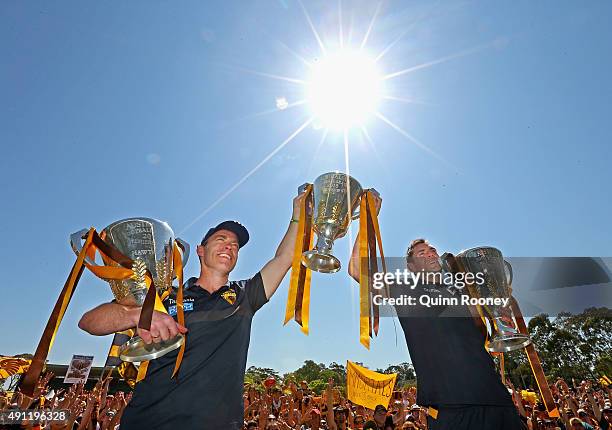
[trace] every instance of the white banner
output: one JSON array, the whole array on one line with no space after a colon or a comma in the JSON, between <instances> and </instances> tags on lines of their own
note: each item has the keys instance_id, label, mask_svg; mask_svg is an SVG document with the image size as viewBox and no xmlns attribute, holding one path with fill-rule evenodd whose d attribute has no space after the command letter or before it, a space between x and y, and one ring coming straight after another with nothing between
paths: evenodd
<instances>
[{"instance_id":1,"label":"white banner","mask_svg":"<svg viewBox=\"0 0 612 430\"><path fill-rule=\"evenodd\" d=\"M77 383L81 382L85 383L87 379L92 366L94 357L92 356L73 355L71 362L67 371L64 379L64 383Z\"/></svg>"}]
</instances>

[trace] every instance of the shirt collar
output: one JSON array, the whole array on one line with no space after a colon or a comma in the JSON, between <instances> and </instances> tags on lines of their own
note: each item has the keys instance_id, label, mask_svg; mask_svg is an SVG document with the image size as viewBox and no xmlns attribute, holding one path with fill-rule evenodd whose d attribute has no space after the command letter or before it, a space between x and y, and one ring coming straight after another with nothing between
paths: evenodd
<instances>
[{"instance_id":1,"label":"shirt collar","mask_svg":"<svg viewBox=\"0 0 612 430\"><path fill-rule=\"evenodd\" d=\"M194 277L190 277L184 284L184 288L187 290L192 291L197 291L201 290L201 292L206 292L204 293L211 294L208 291L202 288L196 284L198 278ZM225 284L217 290L216 289L215 293L222 292L230 288L231 281L230 283L229 279L226 284Z\"/></svg>"}]
</instances>

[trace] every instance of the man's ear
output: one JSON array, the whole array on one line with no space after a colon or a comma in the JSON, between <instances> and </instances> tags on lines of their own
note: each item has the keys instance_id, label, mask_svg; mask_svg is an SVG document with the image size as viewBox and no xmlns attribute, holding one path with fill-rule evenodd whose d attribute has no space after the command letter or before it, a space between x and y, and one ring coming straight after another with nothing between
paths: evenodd
<instances>
[{"instance_id":1,"label":"man's ear","mask_svg":"<svg viewBox=\"0 0 612 430\"><path fill-rule=\"evenodd\" d=\"M412 261L412 257L407 257L407 267L411 272L415 272L415 267L413 262Z\"/></svg>"},{"instance_id":2,"label":"man's ear","mask_svg":"<svg viewBox=\"0 0 612 430\"><path fill-rule=\"evenodd\" d=\"M203 257L204 255L204 246L202 245L198 245L196 249L197 254L199 257Z\"/></svg>"}]
</instances>

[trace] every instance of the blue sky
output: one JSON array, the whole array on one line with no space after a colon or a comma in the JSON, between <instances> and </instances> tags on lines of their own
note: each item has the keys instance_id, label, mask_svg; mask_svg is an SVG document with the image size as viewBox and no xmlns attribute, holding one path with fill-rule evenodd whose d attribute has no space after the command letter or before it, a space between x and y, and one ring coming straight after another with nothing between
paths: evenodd
<instances>
[{"instance_id":1,"label":"blue sky","mask_svg":"<svg viewBox=\"0 0 612 430\"><path fill-rule=\"evenodd\" d=\"M32 352L75 257L68 244L68 234L91 225L100 229L118 219L142 215L166 220L182 238L195 245L209 227L227 218L240 220L250 229L252 240L241 252L234 278L250 277L272 256L286 228L297 187L324 172L346 167L342 135L328 135L321 150L316 151L324 130L307 127L223 200L211 206L310 117L306 105L275 112L276 97L298 102L303 90L300 85L255 74L247 70L305 79L309 70L287 47L310 61L321 54L300 5L294 0L234 2L135 2L93 3L1 2L0 7L0 126L2 199L0 266L5 274L0 355ZM373 146L356 131L349 133L349 169L364 187L375 187L384 198L380 219L386 255L400 256L414 236L428 236L440 250L454 251L482 244L497 246L508 256L610 256L610 121L612 32L608 21L612 8L610 2L470 2L384 1L365 48L375 56L402 35L378 63L384 74L452 57L385 82L389 95L418 100L419 104L385 100L378 111L447 161L442 162L375 117L366 124ZM248 363L289 372L309 358L321 362L359 361L375 368L409 359L399 325L386 318L369 352L358 343L356 288L344 273L313 276L311 335L305 338L295 325L282 326L288 279L255 318ZM95 338L77 329L77 321L84 311L111 298L109 285L86 272L69 307L49 360L66 363L73 354L94 355L96 364L103 363L111 337ZM378 5L374 1L342 1L344 44L359 44ZM332 50L339 45L338 4L334 1L303 1L324 43ZM346 266L350 241L346 238L336 241L336 253ZM186 272L198 274L194 257Z\"/></svg>"}]
</instances>

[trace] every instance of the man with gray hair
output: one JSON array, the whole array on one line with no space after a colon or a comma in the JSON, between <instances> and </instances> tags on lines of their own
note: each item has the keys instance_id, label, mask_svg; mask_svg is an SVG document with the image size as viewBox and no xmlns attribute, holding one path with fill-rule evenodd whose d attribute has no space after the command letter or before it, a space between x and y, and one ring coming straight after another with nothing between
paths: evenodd
<instances>
[{"instance_id":1,"label":"man with gray hair","mask_svg":"<svg viewBox=\"0 0 612 430\"><path fill-rule=\"evenodd\" d=\"M459 304L450 309L448 305L434 306L422 306L417 298L415 305L395 306L418 381L417 404L428 407L428 430L518 430L524 428L510 395L497 373L492 359L484 347L486 335L467 306ZM420 238L412 241L406 253L406 265L411 272L442 272L442 267L437 250L426 239ZM398 283L388 287L392 297L430 295L451 299L453 290L444 285L419 284L412 286ZM349 275L359 282L359 237L357 237L348 269Z\"/></svg>"}]
</instances>

